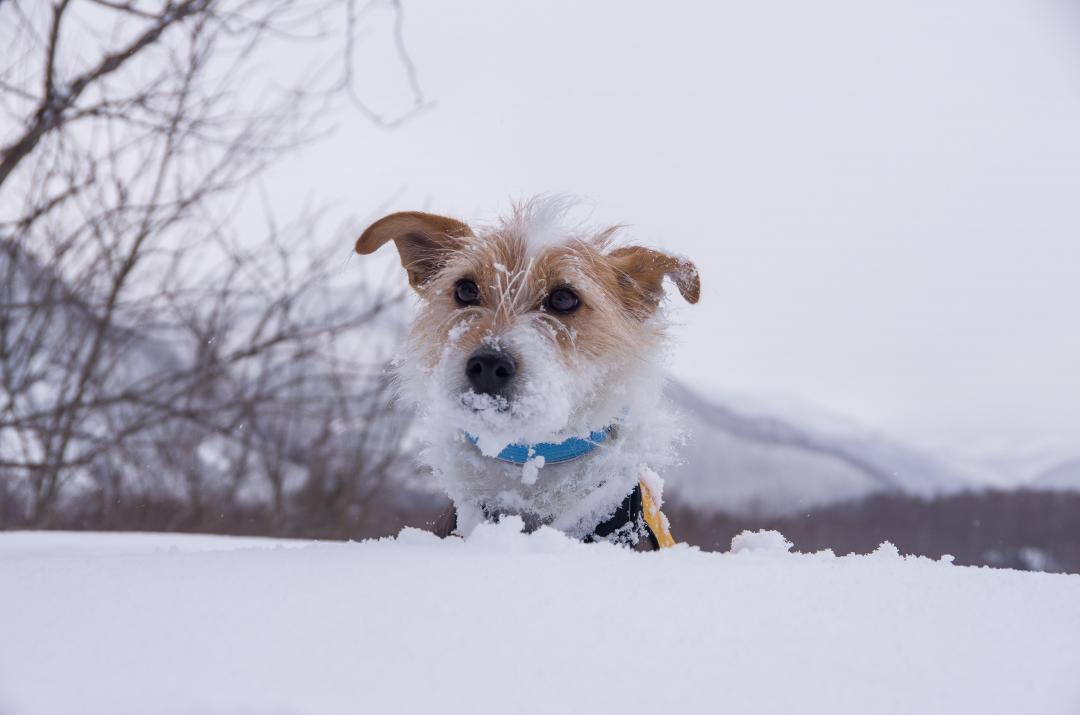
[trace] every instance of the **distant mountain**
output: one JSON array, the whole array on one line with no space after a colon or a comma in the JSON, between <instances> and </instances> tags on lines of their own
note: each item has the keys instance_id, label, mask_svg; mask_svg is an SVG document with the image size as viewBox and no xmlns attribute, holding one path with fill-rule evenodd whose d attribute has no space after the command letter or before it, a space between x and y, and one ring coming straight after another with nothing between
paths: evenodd
<instances>
[{"instance_id":1,"label":"distant mountain","mask_svg":"<svg viewBox=\"0 0 1080 715\"><path fill-rule=\"evenodd\" d=\"M701 511L760 516L786 516L811 508L883 492L903 493L928 497L972 487L971 481L945 462L883 436L825 416L812 416L801 410L787 414L774 408L737 401L713 401L683 384L672 381L666 393L679 411L690 439L683 451L684 464L667 475L668 494L685 506Z\"/></svg>"},{"instance_id":2,"label":"distant mountain","mask_svg":"<svg viewBox=\"0 0 1080 715\"><path fill-rule=\"evenodd\" d=\"M1035 489L1080 491L1080 457L1078 457L1061 463L1041 473L1026 486Z\"/></svg>"},{"instance_id":3,"label":"distant mountain","mask_svg":"<svg viewBox=\"0 0 1080 715\"><path fill-rule=\"evenodd\" d=\"M94 308L55 269L14 241L0 242L0 303L25 306L20 309L7 309L3 317L9 334L29 342L41 341L44 346L55 345L54 350L67 353L89 345L101 319ZM116 320L105 333L106 345L123 346L115 359L120 363L114 370L129 379L151 374L164 368L179 369L180 363L175 350L164 337L154 336L149 329L138 330L125 327L121 320ZM35 325L34 321L42 321L42 326ZM50 352L42 347L41 353Z\"/></svg>"}]
</instances>

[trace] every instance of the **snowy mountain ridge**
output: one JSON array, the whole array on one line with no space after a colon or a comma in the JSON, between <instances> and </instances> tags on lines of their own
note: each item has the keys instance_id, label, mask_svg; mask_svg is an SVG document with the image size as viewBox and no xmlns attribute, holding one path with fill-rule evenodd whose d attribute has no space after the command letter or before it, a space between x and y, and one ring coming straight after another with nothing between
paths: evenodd
<instances>
[{"instance_id":1,"label":"snowy mountain ridge","mask_svg":"<svg viewBox=\"0 0 1080 715\"><path fill-rule=\"evenodd\" d=\"M930 498L969 489L1018 487L1080 489L1080 459L1027 454L992 461L961 458L918 449L892 437L869 430L850 420L801 406L726 394L714 398L674 380L668 384L667 395L679 411L687 436L682 465L667 476L669 494L697 511L784 517L804 510L881 493L898 493Z\"/></svg>"},{"instance_id":2,"label":"snowy mountain ridge","mask_svg":"<svg viewBox=\"0 0 1080 715\"><path fill-rule=\"evenodd\" d=\"M1080 491L1080 457L1064 461L1040 473L1031 481L1030 486L1043 489Z\"/></svg>"},{"instance_id":3,"label":"snowy mountain ridge","mask_svg":"<svg viewBox=\"0 0 1080 715\"><path fill-rule=\"evenodd\" d=\"M748 400L715 402L673 380L666 393L680 411L688 437L683 464L669 479L670 490L677 498L696 509L776 516L881 492L898 492L930 497L971 487L971 478L938 459L883 436L833 418L814 420L803 411L798 420Z\"/></svg>"}]
</instances>

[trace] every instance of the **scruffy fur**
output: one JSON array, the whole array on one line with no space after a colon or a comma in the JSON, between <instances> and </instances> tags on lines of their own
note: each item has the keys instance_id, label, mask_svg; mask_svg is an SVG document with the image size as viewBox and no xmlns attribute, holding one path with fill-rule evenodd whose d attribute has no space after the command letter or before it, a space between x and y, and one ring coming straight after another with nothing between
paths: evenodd
<instances>
[{"instance_id":1,"label":"scruffy fur","mask_svg":"<svg viewBox=\"0 0 1080 715\"><path fill-rule=\"evenodd\" d=\"M670 464L678 435L662 413L658 360L666 323L660 307L665 276L671 279L687 302L696 303L701 289L698 274L691 262L646 247L618 244L616 228L593 231L563 225L564 204L545 198L521 205L496 225L476 231L458 220L419 212L395 213L376 222L357 240L356 251L367 255L392 240L422 305L412 327L404 361L398 368L402 395L421 406L421 431L429 444L420 457L430 465L458 509L458 531L465 532L482 519L519 513L529 525L547 524L582 538L613 511L640 480L651 481L658 498L661 485L653 470ZM507 443L557 442L609 426L615 436L582 459L558 465L513 465L493 458ZM465 374L465 362L479 348L491 348L511 354L518 368L507 396L473 393ZM581 304L572 314L558 314L544 307L548 294L563 287L574 291ZM478 305L462 306L455 299L455 286L462 280L474 281L480 292ZM476 446L464 438L465 433L476 436Z\"/></svg>"}]
</instances>

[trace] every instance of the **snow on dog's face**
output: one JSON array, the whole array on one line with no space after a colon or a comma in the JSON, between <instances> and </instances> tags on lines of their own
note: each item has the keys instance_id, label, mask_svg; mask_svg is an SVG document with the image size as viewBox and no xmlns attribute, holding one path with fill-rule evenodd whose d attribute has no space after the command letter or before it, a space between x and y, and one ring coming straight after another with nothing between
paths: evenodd
<instances>
[{"instance_id":1,"label":"snow on dog's face","mask_svg":"<svg viewBox=\"0 0 1080 715\"><path fill-rule=\"evenodd\" d=\"M600 428L614 421L626 402L621 389L639 370L662 335L662 322L655 319L665 276L672 278L686 301L697 302L701 285L692 263L644 247L613 245L614 228L596 233L571 232L558 226L558 207L548 202L536 202L517 208L512 216L490 229L476 232L455 219L417 212L395 213L376 222L358 240L355 250L365 255L394 240L411 284L423 301L412 327L406 365L402 372L405 392L440 420L478 437L481 450L492 455L509 443L550 441Z\"/></svg>"}]
</instances>

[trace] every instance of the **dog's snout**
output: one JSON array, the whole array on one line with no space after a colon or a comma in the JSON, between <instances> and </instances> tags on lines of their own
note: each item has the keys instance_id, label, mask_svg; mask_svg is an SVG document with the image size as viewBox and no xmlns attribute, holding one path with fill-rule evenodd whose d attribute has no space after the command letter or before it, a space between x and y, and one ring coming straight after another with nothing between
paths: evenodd
<instances>
[{"instance_id":1,"label":"dog's snout","mask_svg":"<svg viewBox=\"0 0 1080 715\"><path fill-rule=\"evenodd\" d=\"M502 394L516 372L516 364L514 360L508 353L490 348L481 348L472 354L466 364L465 372L470 384L477 393L495 395Z\"/></svg>"}]
</instances>

